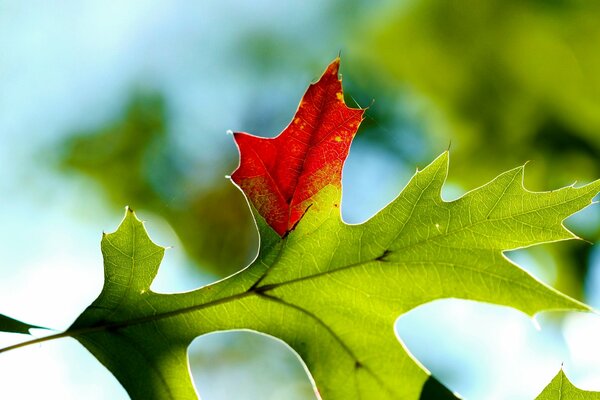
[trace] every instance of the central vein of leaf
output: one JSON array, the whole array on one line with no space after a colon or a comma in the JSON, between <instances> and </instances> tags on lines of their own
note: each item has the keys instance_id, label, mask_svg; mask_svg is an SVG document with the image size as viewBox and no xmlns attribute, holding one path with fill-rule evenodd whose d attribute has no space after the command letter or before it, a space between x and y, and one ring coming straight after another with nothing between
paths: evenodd
<instances>
[{"instance_id":1,"label":"central vein of leaf","mask_svg":"<svg viewBox=\"0 0 600 400\"><path fill-rule=\"evenodd\" d=\"M318 132L322 128L324 115L329 111L325 109L326 101L330 93L330 88L326 86L325 92L321 94L321 97L316 118L314 125L309 125L313 131L310 133L308 143L302 142L304 148L302 152L303 156L300 166L293 178L293 190L290 196L286 200L289 210L288 220L291 218L291 205L297 193L299 180L306 168L306 161L308 158L309 153L314 147L315 138ZM306 107L306 103L303 102L302 106Z\"/></svg>"}]
</instances>

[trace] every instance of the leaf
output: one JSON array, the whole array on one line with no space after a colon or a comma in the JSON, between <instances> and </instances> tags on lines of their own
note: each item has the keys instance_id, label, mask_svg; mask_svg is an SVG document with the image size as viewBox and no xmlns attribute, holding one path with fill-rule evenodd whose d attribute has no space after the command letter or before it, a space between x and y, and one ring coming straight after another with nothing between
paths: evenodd
<instances>
[{"instance_id":1,"label":"leaf","mask_svg":"<svg viewBox=\"0 0 600 400\"><path fill-rule=\"evenodd\" d=\"M366 223L350 226L341 221L339 206L341 184L331 180L314 193L297 224L287 223L284 234L267 223L272 207L279 209L280 203L251 204L261 239L258 257L249 267L231 277L190 292L163 295L149 290L165 250L151 241L141 223L130 209L116 232L104 235L101 243L106 278L102 293L62 336L73 336L89 350L117 377L133 399L196 399L196 394L189 372L186 349L196 336L221 330L250 329L280 338L296 351L308 369L322 399L419 399L441 393L434 380L398 341L393 328L397 317L420 305L436 299L454 297L511 306L532 316L539 311L558 309L588 310L588 307L544 285L505 258L502 251L576 237L561 224L566 217L589 204L600 189L600 181L577 188L572 186L550 192L528 192L522 185L524 167L515 168L452 202L443 201L440 193L448 171L448 153L443 153L427 167L417 172L397 198Z\"/></svg>"},{"instance_id":2,"label":"leaf","mask_svg":"<svg viewBox=\"0 0 600 400\"><path fill-rule=\"evenodd\" d=\"M561 369L553 379L536 398L536 400L595 400L600 399L600 392L593 392L581 390L574 386L568 379Z\"/></svg>"},{"instance_id":3,"label":"leaf","mask_svg":"<svg viewBox=\"0 0 600 400\"><path fill-rule=\"evenodd\" d=\"M540 283L502 256L501 250L573 237L559 222L569 213L588 204L600 186L600 182L580 188L569 187L554 192L530 193L521 186L522 168L507 172L488 184L453 202L443 202L439 195L446 174L448 155L444 153L428 167L416 174L398 198L364 225L346 225L340 220L339 210L331 205L339 196L339 189L331 185L320 191L311 208L293 231L282 240L258 215L257 221L263 240L258 258L250 267L232 277L192 292L173 294L152 293L149 289L165 250L150 241L142 225L130 209L118 230L102 238L106 283L100 296L69 329L73 335L113 372L134 399L192 399L196 396L188 371L186 348L195 337L205 333L229 329L251 329L279 337L296 350L308 367L324 400L357 397L418 399L428 375L399 344L393 329L395 318L413 308L438 298L455 297L484 301L511 306L531 315L546 309L588 309L581 304Z\"/></svg>"},{"instance_id":4,"label":"leaf","mask_svg":"<svg viewBox=\"0 0 600 400\"><path fill-rule=\"evenodd\" d=\"M233 134L240 153L240 165L232 175L232 179L244 192L251 203L279 235L283 235L293 228L310 205L314 196L327 185L341 186L342 166L348 154L351 142L362 120L364 109L353 109L346 106L344 101L341 81L338 77L340 59L336 58L328 67L318 82L309 86L290 125L276 138L263 138L239 132Z\"/></svg>"},{"instance_id":5,"label":"leaf","mask_svg":"<svg viewBox=\"0 0 600 400\"><path fill-rule=\"evenodd\" d=\"M29 329L48 329L39 326L27 324L4 315L0 313L0 331L5 332L15 333L30 334Z\"/></svg>"}]
</instances>

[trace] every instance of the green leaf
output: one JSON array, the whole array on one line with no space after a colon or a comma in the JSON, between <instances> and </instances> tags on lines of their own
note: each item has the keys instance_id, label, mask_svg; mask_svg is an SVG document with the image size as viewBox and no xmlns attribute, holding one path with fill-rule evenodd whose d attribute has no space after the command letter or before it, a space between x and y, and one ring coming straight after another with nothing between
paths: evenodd
<instances>
[{"instance_id":1,"label":"green leaf","mask_svg":"<svg viewBox=\"0 0 600 400\"><path fill-rule=\"evenodd\" d=\"M440 193L447 174L448 154L444 153L426 168L416 173L401 194L378 214L362 225L348 225L341 221L338 202L340 188L330 185L321 190L295 229L281 239L253 209L262 240L257 258L247 269L211 285L187 293L161 294L149 290L165 250L151 242L142 224L129 209L117 232L103 236L102 249L105 261L105 285L99 297L68 330L112 372L134 399L196 399L196 393L189 374L186 348L196 336L221 330L250 329L280 338L299 354L310 372L322 399L419 399L429 375L400 344L394 332L394 321L402 314L422 304L441 298L463 298L510 306L531 315L541 311L562 309L589 310L586 306L544 285L509 261L502 251L576 237L561 224L566 217L587 206L600 189L600 181L578 188L572 186L549 192L532 193L522 187L523 167L511 170L455 201L444 202Z\"/></svg>"},{"instance_id":2,"label":"green leaf","mask_svg":"<svg viewBox=\"0 0 600 400\"><path fill-rule=\"evenodd\" d=\"M28 324L1 314L0 315L0 331L4 332L15 333L30 334L29 330L33 328L40 329L48 329L39 326L33 325Z\"/></svg>"},{"instance_id":3,"label":"green leaf","mask_svg":"<svg viewBox=\"0 0 600 400\"><path fill-rule=\"evenodd\" d=\"M536 398L536 400L595 400L600 399L600 392L593 392L581 390L574 386L568 379L561 369L553 379Z\"/></svg>"}]
</instances>

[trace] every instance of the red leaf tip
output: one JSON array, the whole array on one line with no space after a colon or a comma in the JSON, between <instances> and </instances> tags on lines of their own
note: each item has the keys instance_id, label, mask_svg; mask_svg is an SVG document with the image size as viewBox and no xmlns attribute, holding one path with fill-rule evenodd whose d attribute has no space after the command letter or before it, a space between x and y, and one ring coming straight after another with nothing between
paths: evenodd
<instances>
[{"instance_id":1,"label":"red leaf tip","mask_svg":"<svg viewBox=\"0 0 600 400\"><path fill-rule=\"evenodd\" d=\"M240 162L231 179L240 187L257 211L281 237L294 227L312 203L312 199L320 190L329 185L333 185L341 188L341 176L343 164L347 156L351 142L362 120L364 110L346 107L341 82L338 76L340 60L339 56L330 64L317 82L310 85L303 97L290 124L275 138L263 138L236 131L233 135L240 153Z\"/></svg>"}]
</instances>

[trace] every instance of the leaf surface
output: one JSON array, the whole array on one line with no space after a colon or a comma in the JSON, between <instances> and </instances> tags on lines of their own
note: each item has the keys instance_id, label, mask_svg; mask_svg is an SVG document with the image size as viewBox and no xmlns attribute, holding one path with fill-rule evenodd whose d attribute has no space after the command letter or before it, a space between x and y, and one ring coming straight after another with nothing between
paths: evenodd
<instances>
[{"instance_id":1,"label":"leaf surface","mask_svg":"<svg viewBox=\"0 0 600 400\"><path fill-rule=\"evenodd\" d=\"M272 218L282 210L282 202L253 199L253 186L238 175L234 179L248 194L261 239L256 261L242 271L216 283L187 293L163 294L149 290L165 251L150 240L143 225L130 209L116 232L103 236L101 245L104 258L105 284L99 297L75 322L68 332L90 350L120 381L133 399L193 399L197 397L189 372L186 349L196 336L221 330L250 329L282 339L302 358L322 399L419 399L432 381L428 372L409 354L396 337L393 324L399 316L420 305L440 298L463 298L513 307L531 316L541 311L558 309L587 310L587 306L565 296L533 278L502 255L504 251L547 242L575 238L561 223L566 217L588 205L600 189L600 180L578 188L572 186L550 192L529 192L522 186L523 166L504 173L492 181L452 202L442 201L441 192L448 170L448 153L443 153L427 167L417 172L397 198L366 223L347 226L340 217L341 179L342 153L330 180L316 179L317 184L309 190L300 189L302 180L320 177L319 173L299 173L295 191L307 195L284 205L305 204L298 210L299 220ZM252 139L241 147L243 171L245 146L251 143L273 143ZM325 93L338 99L338 91L330 90ZM343 125L344 134L352 137L354 133ZM337 80L336 61L326 72L335 70ZM308 161L312 154L310 149L304 153Z\"/></svg>"},{"instance_id":2,"label":"leaf surface","mask_svg":"<svg viewBox=\"0 0 600 400\"><path fill-rule=\"evenodd\" d=\"M600 392L596 392L586 391L579 389L572 384L561 369L553 379L536 398L536 400L600 400Z\"/></svg>"},{"instance_id":3,"label":"leaf surface","mask_svg":"<svg viewBox=\"0 0 600 400\"><path fill-rule=\"evenodd\" d=\"M341 186L342 166L348 154L351 142L362 120L364 110L350 108L345 105L341 82L338 75L340 61L338 57L328 67L317 83L311 84L302 99L292 121L279 136L272 139L259 137L239 132L235 133L234 137L240 153L240 165L232 175L232 179L244 192L253 205L279 235L283 235L294 227L311 203L314 196L327 185Z\"/></svg>"},{"instance_id":4,"label":"leaf surface","mask_svg":"<svg viewBox=\"0 0 600 400\"><path fill-rule=\"evenodd\" d=\"M117 232L103 236L102 248L105 261L106 283L100 296L72 326L73 335L113 372L134 399L195 399L196 395L189 375L186 349L197 335L228 329L252 329L280 338L298 353L310 371L323 399L388 398L418 399L428 375L399 343L393 329L395 318L417 306L436 299L453 297L490 302L514 307L530 315L549 309L587 309L587 307L547 287L513 264L502 255L502 250L573 237L561 224L562 219L574 211L587 205L600 188L599 182L579 188L569 187L554 192L534 193L526 191L521 185L522 167L505 173L488 184L453 202L441 201L440 191L446 175L448 156L444 153L429 166L416 174L399 197L372 219L361 225L344 225L333 203L339 198L339 188L329 185L315 197L313 205L293 231L282 239L256 214L262 241L259 256L251 266L236 275L192 292L173 294L154 293L149 288L165 250L150 241L142 224L129 210Z\"/></svg>"}]
</instances>

